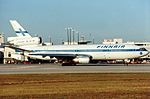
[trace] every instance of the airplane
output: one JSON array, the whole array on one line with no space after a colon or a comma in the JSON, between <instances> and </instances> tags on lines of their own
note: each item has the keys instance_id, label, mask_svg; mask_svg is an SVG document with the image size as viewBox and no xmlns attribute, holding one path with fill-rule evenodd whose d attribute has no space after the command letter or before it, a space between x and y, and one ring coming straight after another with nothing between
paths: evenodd
<instances>
[{"instance_id":1,"label":"airplane","mask_svg":"<svg viewBox=\"0 0 150 99\"><path fill-rule=\"evenodd\" d=\"M40 37L33 37L29 34L27 30L26 30L15 20L10 20L11 25L16 33L17 37L8 37L7 42L8 40L8 43L21 46L26 45L35 45L43 43L42 42L42 38Z\"/></svg>"},{"instance_id":2,"label":"airplane","mask_svg":"<svg viewBox=\"0 0 150 99\"><path fill-rule=\"evenodd\" d=\"M119 44L107 45L102 44L99 44L95 45L62 45L44 46L23 46L17 47L11 46L11 48L18 49L24 51L25 56L30 56L28 57L34 56L34 57L38 56L42 56L43 58L49 56L47 57L53 58L55 57L58 61L58 63L60 63L63 65L74 65L78 64L89 63L93 61L104 60L125 60L129 59L138 58L146 55L149 53L145 48L134 45Z\"/></svg>"},{"instance_id":3,"label":"airplane","mask_svg":"<svg viewBox=\"0 0 150 99\"><path fill-rule=\"evenodd\" d=\"M58 63L60 63L63 65L75 65L79 63L89 63L93 61L102 60L125 60L134 58L138 58L147 55L149 52L144 48L139 46L133 45L121 44L103 45L105 44L87 45L61 45L43 46L38 44L42 42L32 42L33 38L16 20L15 20L10 20L10 22L18 37L20 38L17 42L18 43L14 43L14 46L12 45L8 47L12 48L17 50L15 51L21 50L19 51L23 51L24 55L30 58L34 57L35 58L41 57L39 58L42 59L46 57L49 57L50 59L55 58L57 59ZM28 40L32 40L31 41L34 45L33 47L28 41ZM23 42L21 42L21 38L25 41ZM24 37L25 39L23 39Z\"/></svg>"}]
</instances>

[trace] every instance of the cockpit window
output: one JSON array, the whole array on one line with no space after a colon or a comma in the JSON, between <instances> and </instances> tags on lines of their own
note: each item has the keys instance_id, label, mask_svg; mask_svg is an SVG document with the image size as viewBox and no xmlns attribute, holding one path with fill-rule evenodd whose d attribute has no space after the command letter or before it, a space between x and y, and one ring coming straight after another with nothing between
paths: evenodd
<instances>
[{"instance_id":1,"label":"cockpit window","mask_svg":"<svg viewBox=\"0 0 150 99\"><path fill-rule=\"evenodd\" d=\"M144 48L140 48L140 51L148 51Z\"/></svg>"}]
</instances>

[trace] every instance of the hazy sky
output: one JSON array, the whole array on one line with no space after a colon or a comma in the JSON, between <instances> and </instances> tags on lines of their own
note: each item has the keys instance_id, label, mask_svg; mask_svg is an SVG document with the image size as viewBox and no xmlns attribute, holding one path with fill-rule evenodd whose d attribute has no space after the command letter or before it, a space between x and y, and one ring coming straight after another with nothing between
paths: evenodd
<instances>
[{"instance_id":1,"label":"hazy sky","mask_svg":"<svg viewBox=\"0 0 150 99\"><path fill-rule=\"evenodd\" d=\"M150 0L0 0L0 32L3 32L7 36L15 36L15 33L10 25L9 20L14 19L20 22L28 31L28 32L34 36L37 35L43 37L44 41L48 41L50 36L55 44L59 43L63 40L66 40L66 34L65 27L73 27L77 31L83 36L88 39L94 38L97 43L101 41L106 38L106 39L113 38L122 38L126 41L150 41Z\"/></svg>"}]
</instances>

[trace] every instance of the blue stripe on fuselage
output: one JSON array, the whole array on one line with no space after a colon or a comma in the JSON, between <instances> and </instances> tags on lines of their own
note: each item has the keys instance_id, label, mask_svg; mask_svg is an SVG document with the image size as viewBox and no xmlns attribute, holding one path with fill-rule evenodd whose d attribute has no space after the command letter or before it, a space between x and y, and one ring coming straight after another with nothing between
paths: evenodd
<instances>
[{"instance_id":1,"label":"blue stripe on fuselage","mask_svg":"<svg viewBox=\"0 0 150 99\"><path fill-rule=\"evenodd\" d=\"M140 51L142 50L138 49L82 49L80 50L31 50L34 52L126 52L133 51L131 52Z\"/></svg>"}]
</instances>

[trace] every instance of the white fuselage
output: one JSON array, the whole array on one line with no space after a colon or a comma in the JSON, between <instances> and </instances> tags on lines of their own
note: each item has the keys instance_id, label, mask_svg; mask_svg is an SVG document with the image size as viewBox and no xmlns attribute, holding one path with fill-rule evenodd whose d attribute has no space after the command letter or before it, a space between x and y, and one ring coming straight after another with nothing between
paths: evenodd
<instances>
[{"instance_id":1,"label":"white fuselage","mask_svg":"<svg viewBox=\"0 0 150 99\"><path fill-rule=\"evenodd\" d=\"M87 55L92 57L92 60L112 60L123 59L136 58L141 57L148 54L148 51L146 50L141 50L139 46L131 45L119 44L121 45L116 44L118 45L103 45L100 44L96 45L61 45L45 46L24 46L23 48L23 46L20 48L28 50L32 50L33 51L29 53L32 54L38 54L42 55L43 53L43 55L50 54L58 54L56 55L63 54L82 54Z\"/></svg>"}]
</instances>

